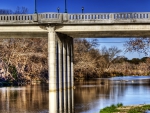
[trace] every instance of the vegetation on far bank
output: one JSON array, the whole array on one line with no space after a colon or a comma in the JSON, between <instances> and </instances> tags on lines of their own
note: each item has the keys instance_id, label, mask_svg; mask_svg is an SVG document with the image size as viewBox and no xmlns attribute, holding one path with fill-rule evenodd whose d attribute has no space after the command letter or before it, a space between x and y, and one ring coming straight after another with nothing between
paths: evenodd
<instances>
[{"instance_id":1,"label":"vegetation on far bank","mask_svg":"<svg viewBox=\"0 0 150 113\"><path fill-rule=\"evenodd\" d=\"M121 112L126 113L143 113L147 110L150 110L150 105L144 105L130 106L122 106L124 105L120 103L116 105L114 105L114 104L108 107L106 107L101 110L100 109L100 113L123 113Z\"/></svg>"},{"instance_id":2,"label":"vegetation on far bank","mask_svg":"<svg viewBox=\"0 0 150 113\"><path fill-rule=\"evenodd\" d=\"M75 39L74 42L74 71L75 79L87 79L99 77L107 77L120 76L139 75L146 75L144 76L150 75L150 58L148 57L144 57L140 59L138 58L129 59L123 56L120 56L120 54L121 50L118 48L114 46L109 48L105 47L101 47L96 39L94 39L91 41L90 41L86 39Z\"/></svg>"},{"instance_id":3,"label":"vegetation on far bank","mask_svg":"<svg viewBox=\"0 0 150 113\"><path fill-rule=\"evenodd\" d=\"M96 39L93 39L93 40L89 42L88 40L84 39L75 39L74 42L74 78L77 79L87 79L101 77L125 76L128 75L150 75L150 59L149 57L145 57L140 59L134 58L130 60L122 56L119 56L119 53L122 51L115 47L108 48L104 47L103 46L100 50L98 47L98 43ZM14 38L16 39L1 39L0 42L0 47L1 51L0 58L0 83L4 82L16 84L16 83L20 84L24 84L28 83L32 81L40 81L47 82L48 80L48 69L47 54L48 56L47 49L47 40L46 38L40 39L20 39Z\"/></svg>"}]
</instances>

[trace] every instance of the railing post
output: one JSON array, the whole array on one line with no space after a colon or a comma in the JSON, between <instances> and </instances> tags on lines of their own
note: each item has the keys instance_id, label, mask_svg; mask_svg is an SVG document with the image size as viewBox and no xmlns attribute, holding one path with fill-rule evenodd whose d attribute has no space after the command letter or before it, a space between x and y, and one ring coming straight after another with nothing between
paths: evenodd
<instances>
[{"instance_id":1,"label":"railing post","mask_svg":"<svg viewBox=\"0 0 150 113\"><path fill-rule=\"evenodd\" d=\"M34 22L38 22L38 14L36 13L34 14L33 15L33 20Z\"/></svg>"},{"instance_id":2,"label":"railing post","mask_svg":"<svg viewBox=\"0 0 150 113\"><path fill-rule=\"evenodd\" d=\"M68 13L63 13L63 22L67 22L69 17L68 18Z\"/></svg>"},{"instance_id":3,"label":"railing post","mask_svg":"<svg viewBox=\"0 0 150 113\"><path fill-rule=\"evenodd\" d=\"M109 19L110 23L114 23L114 18L115 20L114 15L112 12L110 15L109 13Z\"/></svg>"},{"instance_id":4,"label":"railing post","mask_svg":"<svg viewBox=\"0 0 150 113\"><path fill-rule=\"evenodd\" d=\"M148 18L150 21L150 13L148 13Z\"/></svg>"}]
</instances>

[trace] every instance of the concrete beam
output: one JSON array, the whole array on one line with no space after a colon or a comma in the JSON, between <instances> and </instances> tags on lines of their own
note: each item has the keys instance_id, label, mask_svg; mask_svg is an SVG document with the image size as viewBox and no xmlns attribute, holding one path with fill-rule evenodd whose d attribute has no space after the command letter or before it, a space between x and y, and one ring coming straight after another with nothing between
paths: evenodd
<instances>
[{"instance_id":1,"label":"concrete beam","mask_svg":"<svg viewBox=\"0 0 150 113\"><path fill-rule=\"evenodd\" d=\"M16 33L20 32L24 32L22 33L28 32L28 33L32 32L36 32L37 33L42 32L47 33L48 32L46 28L46 26L42 25L44 26L37 25L39 26L35 26L29 25L31 26L0 26L0 33L10 32L8 33L14 32L18 32Z\"/></svg>"},{"instance_id":2,"label":"concrete beam","mask_svg":"<svg viewBox=\"0 0 150 113\"><path fill-rule=\"evenodd\" d=\"M0 38L4 39L5 38L47 38L47 31L46 33L42 32L37 33L33 32L0 32Z\"/></svg>"},{"instance_id":3,"label":"concrete beam","mask_svg":"<svg viewBox=\"0 0 150 113\"><path fill-rule=\"evenodd\" d=\"M122 24L124 25L73 25L75 26L70 25L60 26L56 26L56 30L54 31L59 32L66 34L71 37L76 38L85 37L89 38L87 37L137 37L150 36L150 25L141 24L139 25L126 25Z\"/></svg>"}]
</instances>

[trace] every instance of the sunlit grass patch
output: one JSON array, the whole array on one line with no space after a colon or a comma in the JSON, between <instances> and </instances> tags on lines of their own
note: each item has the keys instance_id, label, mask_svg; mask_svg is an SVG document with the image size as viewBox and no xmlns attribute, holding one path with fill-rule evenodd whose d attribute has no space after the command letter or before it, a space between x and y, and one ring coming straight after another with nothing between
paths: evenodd
<instances>
[{"instance_id":1,"label":"sunlit grass patch","mask_svg":"<svg viewBox=\"0 0 150 113\"><path fill-rule=\"evenodd\" d=\"M124 105L121 103L116 104L118 105L114 105L114 104L109 107L105 107L104 109L100 110L100 113L108 113L117 112L121 111L116 108L120 107Z\"/></svg>"},{"instance_id":2,"label":"sunlit grass patch","mask_svg":"<svg viewBox=\"0 0 150 113\"><path fill-rule=\"evenodd\" d=\"M114 104L108 107L106 107L101 110L100 109L100 113L143 113L147 110L150 110L150 105L145 105L131 106L123 106L123 104L121 103L116 104L118 105L114 105Z\"/></svg>"}]
</instances>

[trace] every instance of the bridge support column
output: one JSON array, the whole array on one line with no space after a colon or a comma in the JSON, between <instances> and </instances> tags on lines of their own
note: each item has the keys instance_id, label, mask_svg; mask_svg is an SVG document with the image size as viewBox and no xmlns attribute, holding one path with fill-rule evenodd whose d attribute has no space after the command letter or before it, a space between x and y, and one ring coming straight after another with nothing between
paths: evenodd
<instances>
[{"instance_id":1,"label":"bridge support column","mask_svg":"<svg viewBox=\"0 0 150 113\"><path fill-rule=\"evenodd\" d=\"M59 104L58 97L58 93L57 88L58 88L57 86L58 78L57 74L58 76L57 67L58 63L57 60L58 62L57 56L58 52L57 51L57 47L56 38L55 27L49 27L47 28L48 32L48 66L49 82L49 92L50 90L49 95L49 112L52 113L58 113L58 107L59 109L58 102Z\"/></svg>"},{"instance_id":2,"label":"bridge support column","mask_svg":"<svg viewBox=\"0 0 150 113\"><path fill-rule=\"evenodd\" d=\"M49 90L52 91L56 91L57 89L57 80L58 82L57 74L57 70L56 65L57 67L56 63L57 65L56 50L57 50L56 47L57 47L56 42L56 34L54 29L56 28L54 27L49 27L48 30L48 67L49 81Z\"/></svg>"},{"instance_id":3,"label":"bridge support column","mask_svg":"<svg viewBox=\"0 0 150 113\"><path fill-rule=\"evenodd\" d=\"M73 39L70 37L69 37L66 35L58 33L55 32L55 27L48 27L48 60L49 84L49 100L50 112L57 112L61 113L66 111L67 113L71 112L73 108L72 109L74 99L72 99L73 93L74 92L70 88L74 87L73 86Z\"/></svg>"}]
</instances>

